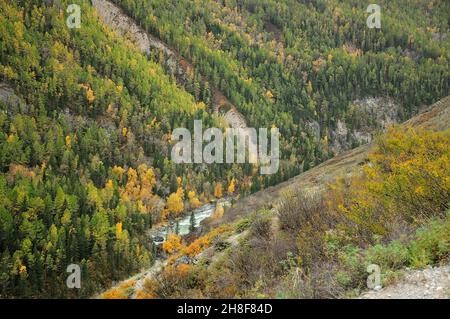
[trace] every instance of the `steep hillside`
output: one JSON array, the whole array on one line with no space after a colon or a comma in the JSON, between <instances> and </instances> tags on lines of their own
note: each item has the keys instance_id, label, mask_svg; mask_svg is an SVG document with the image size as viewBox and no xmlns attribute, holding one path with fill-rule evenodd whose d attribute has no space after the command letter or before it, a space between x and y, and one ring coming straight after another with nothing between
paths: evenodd
<instances>
[{"instance_id":1,"label":"steep hillside","mask_svg":"<svg viewBox=\"0 0 450 319\"><path fill-rule=\"evenodd\" d=\"M331 219L339 234L347 232L357 247L375 245L368 233L387 242L403 230L388 228L386 223L360 224L370 213L359 207L392 213L408 231L421 228L441 231L437 225L423 222L422 214L442 219L443 198L447 193L442 142L447 136L434 132L448 127L448 100L408 122L414 127L424 127L426 139L420 139L417 133L394 131L386 141L373 139L393 123L401 122L423 111L424 105L430 105L449 94L450 33L448 27L449 2L413 0L383 1L382 29L368 29L366 4L356 0L228 0L224 1L206 0L0 0L0 298L90 297L137 273L136 290L131 281L122 283L120 295L133 290L133 297L220 296L221 291L233 297L261 293L255 255L245 248L239 256L240 240L245 240L267 263L275 278L286 274L286 251L273 248L287 232L280 209L288 200L284 193L301 190L337 196L324 202L346 198L348 202L336 204L354 224ZM201 120L204 129L233 127L278 128L280 132L280 169L274 174L262 175L260 164L214 163L177 164L172 160L173 130L182 127L192 132L195 120ZM359 167L366 171L372 162L378 165L374 176L410 178L410 171L395 171L412 166L414 190L402 184L391 192L396 200L370 193L370 204L341 185L331 192L327 183L346 175L353 184ZM217 266L227 258L249 271L248 279L227 262L223 269L232 275L212 276L213 284L196 277L203 286L185 290L161 291L159 283L145 280L146 274L177 282L179 274L189 276L202 251L205 262ZM312 266L321 264L307 253L311 242L296 229L288 247ZM67 268L78 264L84 282L80 289L67 289ZM439 247L423 256L400 264L443 261ZM365 180L361 191L395 187ZM76 13L78 7L81 21L79 28L70 23ZM266 282L271 297L282 288ZM199 266L197 276L207 274L212 268ZM398 216L392 208L398 207L412 216ZM259 238L257 229L273 235ZM233 288L227 280L247 285ZM409 156L414 153L422 162L414 162ZM382 163L392 163L392 173ZM423 245L420 235L413 244Z\"/></svg>"},{"instance_id":2,"label":"steep hillside","mask_svg":"<svg viewBox=\"0 0 450 319\"><path fill-rule=\"evenodd\" d=\"M92 0L92 3L101 19L105 23L121 35L130 37L132 41L137 44L141 51L149 55L154 51L163 53L165 57L165 64L168 70L173 76L177 76L178 82L187 90L191 74L195 72L194 66L181 57L181 56L166 44L145 31L140 27L118 7L113 3L107 0ZM200 100L207 103L212 98L212 108L217 116L220 112L227 125L234 128L246 128L247 126L244 116L238 112L236 108L224 95L219 89L213 89L212 97L206 92L199 95L203 95ZM201 82L204 88L209 87L207 78L202 77ZM195 96L199 94L193 91L191 93Z\"/></svg>"},{"instance_id":3,"label":"steep hillside","mask_svg":"<svg viewBox=\"0 0 450 319\"><path fill-rule=\"evenodd\" d=\"M435 1L427 6L421 1L410 2L400 1L383 3L384 11L383 27L379 30L366 28L366 4L356 1L295 1L291 0L275 1L218 1L202 0L190 2L180 1L146 1L112 0L149 33L172 47L195 68L198 78L207 77L212 88L219 89L245 118L250 127L279 127L282 139L281 146L282 161L280 170L276 176L252 177L251 191L276 184L312 167L341 151L354 147L368 139L370 135L361 136L352 132L366 132L378 128L376 115L363 122L353 106L362 100L391 100L398 110L393 118L402 121L415 114L424 105L430 104L448 94L448 57L449 42L447 22L444 12L449 9L446 1ZM342 123L347 126L348 136L340 134ZM314 129L308 127L315 122ZM439 33L439 41L434 41Z\"/></svg>"},{"instance_id":4,"label":"steep hillside","mask_svg":"<svg viewBox=\"0 0 450 319\"><path fill-rule=\"evenodd\" d=\"M271 208L276 207L278 200L285 194L297 190L303 190L309 192L323 191L328 183L339 177L352 175L359 170L361 166L367 161L372 144L366 144L355 149L344 153L333 158L315 167L310 170L276 186L271 187L241 199L224 215L222 219L211 221L209 225L213 226L219 224L232 221L236 218L240 217L263 208ZM429 107L420 114L403 123L402 125L431 130L442 131L446 130L450 128L450 97L446 97L435 104Z\"/></svg>"},{"instance_id":5,"label":"steep hillside","mask_svg":"<svg viewBox=\"0 0 450 319\"><path fill-rule=\"evenodd\" d=\"M83 22L81 29L69 29L66 24L68 1L31 1L14 2L2 0L1 4L0 59L1 102L0 123L0 241L1 297L78 297L87 296L116 280L126 277L151 263L153 257L151 243L146 240L146 232L153 224L174 218L188 210L210 200L207 183L211 180L221 181L226 167L217 169L213 165L199 172L188 166L175 167L168 159L170 155L170 133L174 127L191 127L194 119L203 119L205 127L218 125L217 121L193 96L177 85L159 64L147 58L132 41L122 38L99 21L94 9L84 1L80 2ZM80 265L86 283L81 290L68 290L65 283L66 269L72 263ZM172 193L177 205L169 205L166 200ZM182 199L186 190L186 202Z\"/></svg>"},{"instance_id":6,"label":"steep hillside","mask_svg":"<svg viewBox=\"0 0 450 319\"><path fill-rule=\"evenodd\" d=\"M293 253L296 249L290 241L293 229L285 229L287 223L292 226L295 220L292 215L288 221L279 213L288 209L291 198L298 198L299 204L335 191L335 183L342 179L351 181L359 176L368 167L373 167L371 163L375 145L372 143L344 153L288 181L238 200L220 217L211 218L203 223L203 237L187 243L185 248L177 248L168 259L164 261L164 267L160 264L132 279L124 282L102 295L103 298L126 297L132 291L132 298L175 297L185 296L196 297L253 297L257 296L276 297L273 293L286 294L277 297L333 297L355 296L361 290L361 282L365 283L365 269L350 269L357 278L358 289L346 292L345 284L338 284L340 272L344 276L346 269L320 269L314 276L323 276L317 280L331 280L328 284L321 282L307 282L312 279L306 275L307 270L302 268L301 263ZM395 271L383 269L383 282L388 285L396 281L396 286L377 292L368 292L361 298L388 298L392 296L400 298L445 298L448 287L446 275L437 268L425 281L431 283L432 287L419 287L409 272L403 282L403 273L396 267ZM450 127L450 96L433 105L400 126L399 130L409 129L435 131L448 139ZM440 228L435 225L431 233L435 236L441 236L443 252L441 256L443 262L448 262L448 250L447 241L448 224L439 222ZM365 252L346 246L352 249L345 258L353 258L356 264L358 258L374 258L365 256ZM324 204L319 212L317 224L325 223L330 217L327 212L328 208ZM393 239L411 236L414 231L402 229L402 233L398 233L384 243L394 243ZM266 279L258 278L249 279L245 276L258 276L258 272L270 276ZM237 285L240 280L255 282L256 286ZM188 279L201 281L192 287L184 284ZM387 250L392 248L383 248L387 251L380 253L395 256L382 258L402 258ZM277 260L284 266L273 274L271 268L279 268L273 260ZM368 255L375 254L376 249L383 249L376 246L368 250ZM440 168L446 170L443 178L448 178L448 167ZM331 260L323 260L322 264L332 265ZM415 285L414 292L407 289L408 285ZM308 286L311 291L302 290L302 285ZM443 198L448 200L448 186ZM419 235L411 247L421 240ZM293 208L295 211L305 209L304 207ZM448 145L443 145L446 149L441 151L448 152ZM298 286L292 285L292 281L296 281ZM424 238L432 243L434 239ZM161 285L168 285L161 291ZM443 272L449 267L444 265ZM308 194L304 199L302 194Z\"/></svg>"}]
</instances>

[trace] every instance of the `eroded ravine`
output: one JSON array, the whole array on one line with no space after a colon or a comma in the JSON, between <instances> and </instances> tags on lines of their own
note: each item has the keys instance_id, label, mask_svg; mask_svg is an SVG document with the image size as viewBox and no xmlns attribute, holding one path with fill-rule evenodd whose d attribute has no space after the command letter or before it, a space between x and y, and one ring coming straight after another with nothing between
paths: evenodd
<instances>
[{"instance_id":1,"label":"eroded ravine","mask_svg":"<svg viewBox=\"0 0 450 319\"><path fill-rule=\"evenodd\" d=\"M127 37L137 45L142 52L149 54L152 49L161 50L170 59L166 62L173 65L176 64L180 66L181 71L186 75L189 71L194 69L194 66L183 58L179 53L164 42L144 30L117 5L107 0L91 0L93 6L96 10L98 15L104 24L108 26L121 36ZM247 123L245 118L221 91L215 88L213 96L214 102L214 111L217 115L222 116L227 124L233 128L247 128ZM220 109L224 107L228 109L223 115L220 115Z\"/></svg>"}]
</instances>

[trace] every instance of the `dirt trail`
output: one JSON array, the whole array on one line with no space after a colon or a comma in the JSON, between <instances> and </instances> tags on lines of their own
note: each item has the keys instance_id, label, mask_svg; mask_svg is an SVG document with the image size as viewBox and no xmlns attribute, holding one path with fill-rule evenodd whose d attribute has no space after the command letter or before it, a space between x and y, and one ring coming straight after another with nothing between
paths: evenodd
<instances>
[{"instance_id":1,"label":"dirt trail","mask_svg":"<svg viewBox=\"0 0 450 319\"><path fill-rule=\"evenodd\" d=\"M359 298L362 299L450 299L450 265L432 268L431 267L421 270L407 270L404 274L404 278L394 284L377 291L371 291L363 293Z\"/></svg>"},{"instance_id":2,"label":"dirt trail","mask_svg":"<svg viewBox=\"0 0 450 319\"><path fill-rule=\"evenodd\" d=\"M137 292L144 289L144 284L146 279L154 276L164 268L167 263L164 259L164 261L160 260L156 260L153 266L150 268L141 273L135 277L136 282L134 286L134 291L131 297L131 299L136 299Z\"/></svg>"},{"instance_id":3,"label":"dirt trail","mask_svg":"<svg viewBox=\"0 0 450 319\"><path fill-rule=\"evenodd\" d=\"M107 0L92 0L92 5L96 10L98 15L104 23L113 29L118 35L127 37L137 45L141 51L147 54L150 53L151 49L155 49L163 51L170 58L169 64L173 64L177 63L181 68L185 75L195 67L183 58L178 52L156 37L150 34L143 29L117 5ZM213 94L214 100L214 111L218 116L220 108L225 107L230 108L223 116L227 124L234 128L246 128L247 124L245 118L220 90L215 89Z\"/></svg>"}]
</instances>

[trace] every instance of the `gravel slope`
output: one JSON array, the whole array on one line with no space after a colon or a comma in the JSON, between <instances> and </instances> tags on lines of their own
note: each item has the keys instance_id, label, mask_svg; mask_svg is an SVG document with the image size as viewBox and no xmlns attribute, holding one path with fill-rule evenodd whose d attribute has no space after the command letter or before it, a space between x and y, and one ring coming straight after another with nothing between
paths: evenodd
<instances>
[{"instance_id":1,"label":"gravel slope","mask_svg":"<svg viewBox=\"0 0 450 319\"><path fill-rule=\"evenodd\" d=\"M432 268L432 267L421 270L406 270L404 274L404 278L397 283L386 287L378 291L371 291L363 293L360 297L360 299L450 299L450 265L445 266Z\"/></svg>"}]
</instances>

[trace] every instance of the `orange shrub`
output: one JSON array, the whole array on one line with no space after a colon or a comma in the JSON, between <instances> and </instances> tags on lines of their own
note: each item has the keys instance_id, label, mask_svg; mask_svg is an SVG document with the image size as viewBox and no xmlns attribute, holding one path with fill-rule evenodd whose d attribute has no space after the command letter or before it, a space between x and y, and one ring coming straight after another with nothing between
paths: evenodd
<instances>
[{"instance_id":1,"label":"orange shrub","mask_svg":"<svg viewBox=\"0 0 450 319\"><path fill-rule=\"evenodd\" d=\"M148 292L144 290L139 290L137 291L136 292L135 299L152 299L156 298L155 294L153 293Z\"/></svg>"},{"instance_id":2,"label":"orange shrub","mask_svg":"<svg viewBox=\"0 0 450 319\"><path fill-rule=\"evenodd\" d=\"M177 266L177 272L181 275L179 276L184 276L188 274L193 268L193 266L188 264L181 264Z\"/></svg>"},{"instance_id":3,"label":"orange shrub","mask_svg":"<svg viewBox=\"0 0 450 319\"><path fill-rule=\"evenodd\" d=\"M193 257L199 254L206 248L209 246L210 242L207 236L202 236L197 239L184 249L182 251L183 255L188 255L191 257Z\"/></svg>"},{"instance_id":4,"label":"orange shrub","mask_svg":"<svg viewBox=\"0 0 450 319\"><path fill-rule=\"evenodd\" d=\"M181 238L179 235L175 234L169 234L168 238L167 239L163 244L163 248L166 252L170 254L174 253L178 251L183 247Z\"/></svg>"},{"instance_id":5,"label":"orange shrub","mask_svg":"<svg viewBox=\"0 0 450 319\"><path fill-rule=\"evenodd\" d=\"M100 297L102 299L128 299L128 296L124 290L119 288L113 288L103 293Z\"/></svg>"},{"instance_id":6,"label":"orange shrub","mask_svg":"<svg viewBox=\"0 0 450 319\"><path fill-rule=\"evenodd\" d=\"M134 286L136 283L137 282L133 279L130 279L126 281L121 284L120 284L119 288L122 289L127 289Z\"/></svg>"}]
</instances>

